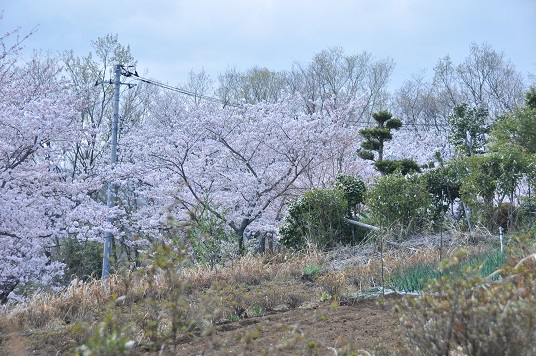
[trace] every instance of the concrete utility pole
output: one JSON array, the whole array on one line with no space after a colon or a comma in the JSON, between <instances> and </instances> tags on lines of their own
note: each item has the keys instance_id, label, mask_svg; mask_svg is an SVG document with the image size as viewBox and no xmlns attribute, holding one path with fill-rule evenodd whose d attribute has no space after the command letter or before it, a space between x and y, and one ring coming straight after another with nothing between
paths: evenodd
<instances>
[{"instance_id":1,"label":"concrete utility pole","mask_svg":"<svg viewBox=\"0 0 536 356\"><path fill-rule=\"evenodd\" d=\"M117 142L118 132L119 110L119 101L121 70L121 65L114 65L114 99L113 114L112 127L111 150L110 168L113 170L117 161ZM110 273L110 257L111 245L113 236L110 230L105 232L104 250L102 270L102 279L106 279ZM115 184L108 182L107 191L107 207L111 210L114 206ZM110 214L106 220L112 225L114 221L114 219Z\"/></svg>"}]
</instances>

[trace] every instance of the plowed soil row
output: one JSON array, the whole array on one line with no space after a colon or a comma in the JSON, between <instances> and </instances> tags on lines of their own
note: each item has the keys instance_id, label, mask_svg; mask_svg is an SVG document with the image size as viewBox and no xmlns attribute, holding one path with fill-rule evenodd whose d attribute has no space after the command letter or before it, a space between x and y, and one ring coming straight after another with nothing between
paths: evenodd
<instances>
[{"instance_id":1,"label":"plowed soil row","mask_svg":"<svg viewBox=\"0 0 536 356\"><path fill-rule=\"evenodd\" d=\"M396 354L402 344L397 330L399 317L390 306L389 300L397 297L389 297L387 305L379 303L377 298L361 299L339 305L329 301L307 308L301 308L260 316L250 317L237 321L216 326L209 335L193 337L178 346L178 350L164 349L164 354L173 353L184 355L212 355L235 354L256 355L260 354L279 355L299 355L303 354L336 355L335 350L342 350L350 344L353 351L363 350L376 354ZM365 351L357 354L366 354Z\"/></svg>"}]
</instances>

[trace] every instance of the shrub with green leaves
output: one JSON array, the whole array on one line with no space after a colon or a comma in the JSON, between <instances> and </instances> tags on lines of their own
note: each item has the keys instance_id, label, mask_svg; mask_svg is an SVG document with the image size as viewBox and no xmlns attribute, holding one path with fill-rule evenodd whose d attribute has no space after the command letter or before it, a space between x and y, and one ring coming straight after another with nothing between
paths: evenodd
<instances>
[{"instance_id":1,"label":"shrub with green leaves","mask_svg":"<svg viewBox=\"0 0 536 356\"><path fill-rule=\"evenodd\" d=\"M452 217L455 215L454 208L456 200L460 199L461 180L467 173L464 165L459 163L456 159L422 174L427 183L427 191L431 194L433 201L433 220L439 223L444 213L445 214L450 208Z\"/></svg>"},{"instance_id":2,"label":"shrub with green leaves","mask_svg":"<svg viewBox=\"0 0 536 356\"><path fill-rule=\"evenodd\" d=\"M304 277L313 278L320 276L323 272L321 267L316 265L308 265L304 268L302 278Z\"/></svg>"},{"instance_id":3,"label":"shrub with green leaves","mask_svg":"<svg viewBox=\"0 0 536 356\"><path fill-rule=\"evenodd\" d=\"M283 246L295 249L300 249L304 247L309 243L315 244L320 248L326 248L331 247L339 243L347 243L351 242L352 236L352 229L350 225L344 221L348 206L343 191L336 189L316 189L306 193L300 198L290 204L285 220L284 224L280 229L280 233L281 237L280 241Z\"/></svg>"},{"instance_id":4,"label":"shrub with green leaves","mask_svg":"<svg viewBox=\"0 0 536 356\"><path fill-rule=\"evenodd\" d=\"M489 127L485 124L490 112L485 107L470 107L468 104L465 103L455 106L452 113L446 118L449 125L449 142L455 146L460 151L466 155L471 156L479 153L483 153L486 142L486 135L489 131Z\"/></svg>"},{"instance_id":5,"label":"shrub with green leaves","mask_svg":"<svg viewBox=\"0 0 536 356\"><path fill-rule=\"evenodd\" d=\"M364 182L360 179L356 177L352 176L344 175L338 175L335 184L335 188L340 190L344 193L344 197L347 203L347 216L351 218L357 215L357 212L360 204L364 202L365 198L366 187Z\"/></svg>"},{"instance_id":6,"label":"shrub with green leaves","mask_svg":"<svg viewBox=\"0 0 536 356\"><path fill-rule=\"evenodd\" d=\"M358 154L362 159L368 160L383 161L384 145L387 141L392 140L393 136L391 131L394 129L397 130L402 126L402 121L397 118L393 118L391 112L384 110L372 114L373 119L377 122L377 126L369 128L366 128L359 130L360 135L366 139L361 144L362 149L360 150ZM374 151L377 153L377 159L373 158L375 157Z\"/></svg>"},{"instance_id":7,"label":"shrub with green leaves","mask_svg":"<svg viewBox=\"0 0 536 356\"><path fill-rule=\"evenodd\" d=\"M404 175L415 173L421 173L421 169L417 162L412 159L407 159L395 160L386 159L375 162L374 166L377 170L383 174L392 174L398 172Z\"/></svg>"},{"instance_id":8,"label":"shrub with green leaves","mask_svg":"<svg viewBox=\"0 0 536 356\"><path fill-rule=\"evenodd\" d=\"M188 241L193 253L192 260L198 263L207 264L212 268L222 259L224 259L234 253L236 249L233 242L236 236L233 232L228 229L223 220L207 209L202 209L201 211L191 214L193 222L187 230Z\"/></svg>"},{"instance_id":9,"label":"shrub with green leaves","mask_svg":"<svg viewBox=\"0 0 536 356\"><path fill-rule=\"evenodd\" d=\"M416 176L404 176L400 174L395 174L379 177L369 190L367 202L373 223L378 226L385 227L396 225L403 228L403 232L406 234L416 231L427 225L432 205L432 199L427 190L426 182L423 178Z\"/></svg>"},{"instance_id":10,"label":"shrub with green leaves","mask_svg":"<svg viewBox=\"0 0 536 356\"><path fill-rule=\"evenodd\" d=\"M85 280L93 278L100 278L102 269L102 243L91 241L81 240L74 238L65 238L60 241L57 251L53 254L52 258L65 264L64 278L63 282L67 283L76 278Z\"/></svg>"},{"instance_id":11,"label":"shrub with green leaves","mask_svg":"<svg viewBox=\"0 0 536 356\"><path fill-rule=\"evenodd\" d=\"M134 345L134 341L127 336L125 330L119 326L115 315L110 311L97 327L93 336L88 339L87 343L78 347L76 355L81 356L106 355L125 355L129 354Z\"/></svg>"},{"instance_id":12,"label":"shrub with green leaves","mask_svg":"<svg viewBox=\"0 0 536 356\"><path fill-rule=\"evenodd\" d=\"M398 304L402 314L402 323L408 345L414 355L449 355L453 354L476 355L534 355L536 351L536 306L534 302L536 295L536 269L532 261L534 256L529 256L516 263L514 267L505 266L500 270L503 277L500 281L492 282L482 277L480 267L462 267L463 277L445 275L438 280L431 280L425 290L417 297L407 297ZM443 269L458 269L463 256L457 256L451 260L444 261Z\"/></svg>"},{"instance_id":13,"label":"shrub with green leaves","mask_svg":"<svg viewBox=\"0 0 536 356\"><path fill-rule=\"evenodd\" d=\"M514 197L516 192L527 176L530 172L530 161L526 155L520 150L512 146L505 146L498 149L485 155L472 156L463 159L468 168L468 173L462 180L462 185L460 191L463 201L472 208L473 214L472 218L476 221L489 228L496 228L495 222L493 218L494 209L508 198L511 202L515 202ZM512 227L514 223L513 218L513 208L508 213L508 226Z\"/></svg>"}]
</instances>

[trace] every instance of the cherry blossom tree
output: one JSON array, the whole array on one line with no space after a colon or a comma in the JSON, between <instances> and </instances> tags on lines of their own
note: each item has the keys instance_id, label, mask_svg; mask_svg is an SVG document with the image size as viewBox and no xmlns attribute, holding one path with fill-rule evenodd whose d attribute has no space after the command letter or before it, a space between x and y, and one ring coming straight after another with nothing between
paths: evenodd
<instances>
[{"instance_id":1,"label":"cherry blossom tree","mask_svg":"<svg viewBox=\"0 0 536 356\"><path fill-rule=\"evenodd\" d=\"M75 94L84 100L84 106L80 108L80 113L78 117L79 125L90 134L83 144L77 144L69 155L73 169L73 173L96 174L101 167L106 165L109 159L109 144L111 133L111 119L113 112L113 88L111 76L114 64L130 65L134 66L136 63L130 51L130 47L121 44L117 35L108 34L91 42L92 51L86 56L80 57L76 56L73 51L65 51L61 57L64 73L73 84L72 89ZM144 83L140 82L133 86L121 86L121 98L119 112L121 119L119 134L123 134L145 115L146 102L150 101L151 92L147 90Z\"/></svg>"},{"instance_id":2,"label":"cherry blossom tree","mask_svg":"<svg viewBox=\"0 0 536 356\"><path fill-rule=\"evenodd\" d=\"M62 263L51 261L50 252L61 237L72 236L94 238L94 227L101 225L104 220L103 210L89 198L88 191L100 189L101 183L97 180L86 179L82 176L75 179L69 175L70 166L65 154L78 142L82 142L87 133L74 123L81 103L77 97L70 94L69 84L60 78L61 68L56 67L57 60L36 56L24 64L21 59L21 44L16 33L0 37L0 45L3 49L0 54L0 251L0 302L4 303L15 288L29 283L50 284L62 271Z\"/></svg>"},{"instance_id":3,"label":"cherry blossom tree","mask_svg":"<svg viewBox=\"0 0 536 356\"><path fill-rule=\"evenodd\" d=\"M401 128L401 130L393 133L393 139L385 148L384 156L388 159L398 160L405 158L412 158L421 166L435 161L436 152L444 159L448 159L452 158L454 153L453 148L449 143L447 133L433 130L414 130Z\"/></svg>"},{"instance_id":4,"label":"cherry blossom tree","mask_svg":"<svg viewBox=\"0 0 536 356\"><path fill-rule=\"evenodd\" d=\"M198 206L202 206L224 221L236 233L239 251L243 251L245 232L261 229L277 230L277 222L282 216L282 209L288 197L310 188L319 182L311 179L319 169L324 171L327 166L349 167L339 160L352 159L351 155L340 151L350 151L356 148L348 144L347 135L340 124L344 119L324 116L319 113L307 114L302 111L300 99L290 98L276 104L262 103L237 108L212 105L183 106L158 104L148 121L125 139L124 148L125 158L116 173L125 178L143 180L137 191L148 204L136 214L145 214L145 232L160 229L169 222L169 215L172 206L179 211L173 212L178 220L183 219ZM338 163L330 163L337 142L341 142Z\"/></svg>"}]
</instances>

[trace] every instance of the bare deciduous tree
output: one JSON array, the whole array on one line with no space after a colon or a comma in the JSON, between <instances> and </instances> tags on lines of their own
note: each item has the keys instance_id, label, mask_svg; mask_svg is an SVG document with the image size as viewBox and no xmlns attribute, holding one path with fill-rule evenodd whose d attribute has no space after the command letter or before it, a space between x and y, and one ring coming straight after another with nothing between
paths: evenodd
<instances>
[{"instance_id":1,"label":"bare deciduous tree","mask_svg":"<svg viewBox=\"0 0 536 356\"><path fill-rule=\"evenodd\" d=\"M387 85L395 65L391 58L374 60L371 54L365 51L355 55L345 55L341 47L334 47L316 54L310 63L306 65L295 63L294 67L290 74L294 89L299 92L304 100L306 110L310 113L328 109L321 103L331 102L330 108L348 104L352 100L360 99L363 103L360 111L355 114L351 121L364 123L368 122L373 111L380 109L387 104Z\"/></svg>"},{"instance_id":2,"label":"bare deciduous tree","mask_svg":"<svg viewBox=\"0 0 536 356\"><path fill-rule=\"evenodd\" d=\"M489 110L491 118L495 118L513 109L522 103L525 88L522 75L516 71L515 67L510 61L506 59L504 53L498 53L487 43L480 45L472 43L469 56L461 63L455 67L448 56L440 60L435 69L434 86L440 98L447 99L442 102L452 110L454 106L464 103L477 107L483 107Z\"/></svg>"}]
</instances>

